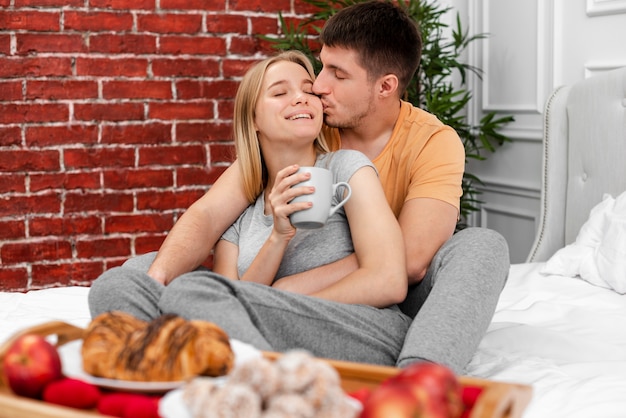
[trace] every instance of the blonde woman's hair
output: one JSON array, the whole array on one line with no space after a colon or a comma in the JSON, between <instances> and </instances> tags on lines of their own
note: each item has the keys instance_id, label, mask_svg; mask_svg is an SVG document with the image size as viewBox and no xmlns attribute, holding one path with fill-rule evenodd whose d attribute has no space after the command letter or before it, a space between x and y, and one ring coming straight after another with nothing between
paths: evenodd
<instances>
[{"instance_id":1,"label":"blonde woman's hair","mask_svg":"<svg viewBox=\"0 0 626 418\"><path fill-rule=\"evenodd\" d=\"M256 103L259 97L263 80L268 68L275 63L285 61L302 65L314 81L315 77L313 68L308 58L302 53L298 51L287 51L259 62L249 69L240 83L235 99L233 123L235 146L244 185L244 191L250 203L254 202L261 193L267 184L267 172L254 124ZM315 139L314 144L318 153L329 153L329 147L321 131Z\"/></svg>"}]
</instances>

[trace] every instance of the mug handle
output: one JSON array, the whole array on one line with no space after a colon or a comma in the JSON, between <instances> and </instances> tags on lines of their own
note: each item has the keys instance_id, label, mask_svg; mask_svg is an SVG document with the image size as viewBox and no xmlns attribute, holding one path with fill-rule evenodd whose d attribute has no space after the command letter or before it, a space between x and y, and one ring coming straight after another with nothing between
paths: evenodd
<instances>
[{"instance_id":1,"label":"mug handle","mask_svg":"<svg viewBox=\"0 0 626 418\"><path fill-rule=\"evenodd\" d=\"M346 182L340 182L333 184L333 196L336 192L336 191L339 187L343 187L346 189L347 193L345 197L335 206L331 207L329 213L329 217L331 216L348 201L351 196L351 189L350 185Z\"/></svg>"}]
</instances>

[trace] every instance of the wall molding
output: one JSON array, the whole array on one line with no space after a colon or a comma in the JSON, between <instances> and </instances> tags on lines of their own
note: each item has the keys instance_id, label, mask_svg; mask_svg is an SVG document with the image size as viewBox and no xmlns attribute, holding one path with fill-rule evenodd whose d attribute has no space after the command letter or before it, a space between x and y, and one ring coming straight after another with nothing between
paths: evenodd
<instances>
[{"instance_id":1,"label":"wall molding","mask_svg":"<svg viewBox=\"0 0 626 418\"><path fill-rule=\"evenodd\" d=\"M617 61L593 62L589 62L584 64L584 73L585 78L589 78L596 75L604 72L609 71L623 67L626 67L626 60L619 60Z\"/></svg>"},{"instance_id":2,"label":"wall molding","mask_svg":"<svg viewBox=\"0 0 626 418\"><path fill-rule=\"evenodd\" d=\"M537 214L529 210L524 210L516 207L494 204L485 204L481 206L480 215L480 226L482 227L489 228L488 215L493 214L503 215L507 217L520 219L533 222L535 228L538 224L538 218Z\"/></svg>"},{"instance_id":3,"label":"wall molding","mask_svg":"<svg viewBox=\"0 0 626 418\"><path fill-rule=\"evenodd\" d=\"M510 182L499 181L494 178L489 179L482 175L481 178L482 184L476 187L482 193L488 192L494 194L527 198L535 200L541 200L541 189L535 185L521 182Z\"/></svg>"},{"instance_id":4,"label":"wall molding","mask_svg":"<svg viewBox=\"0 0 626 418\"><path fill-rule=\"evenodd\" d=\"M489 98L490 84L489 78L491 73L489 66L490 47L489 42L485 42L481 67L486 69L482 85L482 108L486 111L500 111L516 113L526 113L540 116L543 112L544 102L548 91L552 88L549 78L552 69L550 58L552 54L553 35L552 26L552 18L553 0L545 1L535 0L537 27L537 32L535 41L536 53L535 57L537 65L535 72L536 80L534 100L526 103L491 103ZM490 34L490 3L498 0L483 0L481 5L482 9L482 32Z\"/></svg>"},{"instance_id":5,"label":"wall molding","mask_svg":"<svg viewBox=\"0 0 626 418\"><path fill-rule=\"evenodd\" d=\"M507 137L512 140L520 141L533 142L543 142L543 127L532 127L518 126L512 125L501 129L499 132Z\"/></svg>"},{"instance_id":6,"label":"wall molding","mask_svg":"<svg viewBox=\"0 0 626 418\"><path fill-rule=\"evenodd\" d=\"M593 17L598 16L619 14L626 13L626 0L587 0L586 7L586 12L588 16Z\"/></svg>"}]
</instances>

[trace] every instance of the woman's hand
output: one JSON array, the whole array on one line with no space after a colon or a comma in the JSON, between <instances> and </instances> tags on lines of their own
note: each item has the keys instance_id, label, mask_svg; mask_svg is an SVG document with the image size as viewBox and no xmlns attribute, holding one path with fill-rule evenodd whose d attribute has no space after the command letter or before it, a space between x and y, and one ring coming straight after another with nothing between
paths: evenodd
<instances>
[{"instance_id":1,"label":"woman's hand","mask_svg":"<svg viewBox=\"0 0 626 418\"><path fill-rule=\"evenodd\" d=\"M288 244L296 232L289 219L289 215L296 211L310 207L311 203L290 203L295 196L312 193L313 187L291 187L295 184L308 179L311 174L305 173L296 173L298 166L293 165L279 171L270 192L266 197L266 205L272 213L274 220L274 226L272 232L259 251L248 269L240 279L244 281L252 281L267 285L271 285L276 275Z\"/></svg>"},{"instance_id":2,"label":"woman's hand","mask_svg":"<svg viewBox=\"0 0 626 418\"><path fill-rule=\"evenodd\" d=\"M281 238L288 241L292 239L296 232L296 228L291 224L289 216L293 213L302 210L310 208L313 204L310 202L291 202L294 198L301 195L310 194L314 192L314 187L307 186L295 187L291 187L296 184L309 179L311 173L297 173L298 165L292 165L283 169L278 172L273 186L268 196L269 207L273 215L274 223L273 233L277 238Z\"/></svg>"}]
</instances>

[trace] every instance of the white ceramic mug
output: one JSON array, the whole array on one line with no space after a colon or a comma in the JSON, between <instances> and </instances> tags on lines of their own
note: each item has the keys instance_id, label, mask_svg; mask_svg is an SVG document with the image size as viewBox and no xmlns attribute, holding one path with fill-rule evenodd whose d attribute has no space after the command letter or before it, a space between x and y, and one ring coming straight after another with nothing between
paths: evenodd
<instances>
[{"instance_id":1,"label":"white ceramic mug","mask_svg":"<svg viewBox=\"0 0 626 418\"><path fill-rule=\"evenodd\" d=\"M346 182L333 183L333 176L331 171L327 169L318 167L300 167L298 173L303 172L307 172L311 173L310 179L295 185L292 187L307 186L311 186L315 187L315 192L311 194L303 195L297 197L292 200L294 202L311 202L314 204L310 208L298 211L290 215L290 221L295 228L312 229L323 227L328 219L332 215L347 202L351 195L351 190L350 185ZM336 205L332 207L332 198L336 191L340 186L346 189L345 197Z\"/></svg>"}]
</instances>

